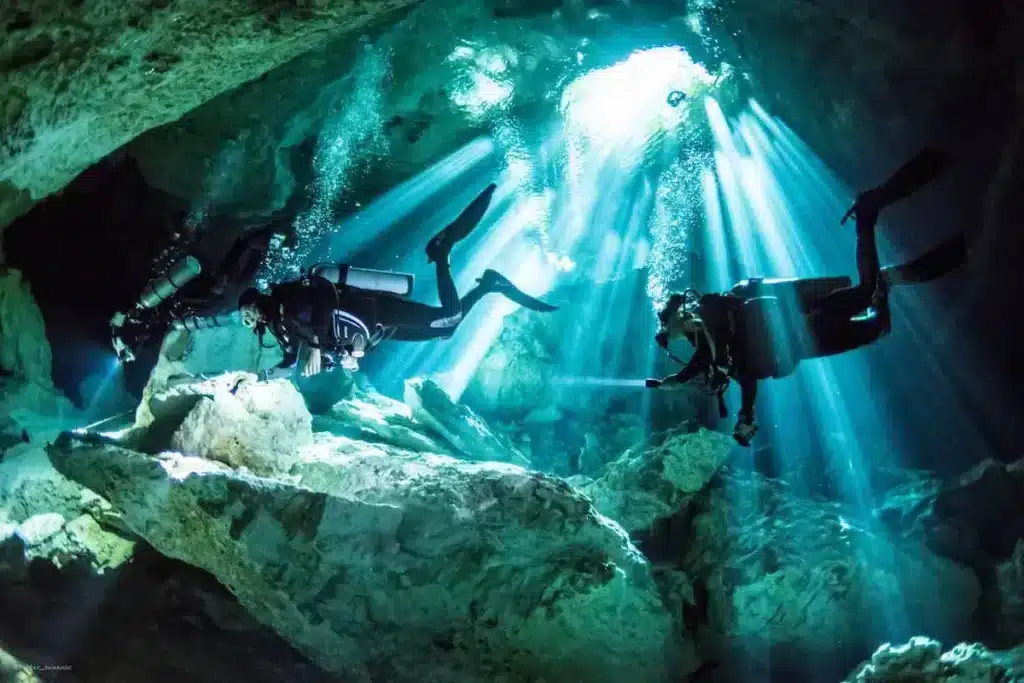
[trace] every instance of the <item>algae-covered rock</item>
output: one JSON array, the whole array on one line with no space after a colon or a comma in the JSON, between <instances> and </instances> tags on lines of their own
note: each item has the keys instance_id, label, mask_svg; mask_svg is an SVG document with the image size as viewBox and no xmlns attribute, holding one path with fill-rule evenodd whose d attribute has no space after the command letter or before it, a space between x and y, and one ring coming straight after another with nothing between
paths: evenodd
<instances>
[{"instance_id":1,"label":"algae-covered rock","mask_svg":"<svg viewBox=\"0 0 1024 683\"><path fill-rule=\"evenodd\" d=\"M574 680L615 683L625 680L669 682L693 668L692 656L664 607L646 563L620 528L598 515L587 499L563 483L510 465L465 463L441 456L403 456L387 452L345 455L325 442L312 447L293 471L306 486L246 475L209 460L173 454L151 456L111 446L73 445L64 441L49 451L57 469L108 497L122 511L132 528L162 553L211 571L258 618L319 664L351 681L436 682ZM306 465L318 469L318 476L302 476Z\"/></svg>"},{"instance_id":2,"label":"algae-covered rock","mask_svg":"<svg viewBox=\"0 0 1024 683\"><path fill-rule=\"evenodd\" d=\"M14 217L12 208L26 209L25 192L35 201L61 188L82 170L150 128L171 122L215 96L251 80L336 36L355 33L413 4L416 0L389 0L371 3L355 3L339 0L311 5L279 3L161 1L33 2L14 0L0 8L0 72L3 76L0 99L4 104L0 129L0 185L7 188L0 196L9 200L0 209L0 226Z\"/></svg>"},{"instance_id":3,"label":"algae-covered rock","mask_svg":"<svg viewBox=\"0 0 1024 683\"><path fill-rule=\"evenodd\" d=\"M733 446L730 437L703 429L696 433L673 432L655 437L653 443L643 442L627 452L618 460L608 464L597 479L581 488L602 513L617 521L626 529L632 531L647 529L658 519L668 517L678 512L689 498L700 492L724 463Z\"/></svg>"}]
</instances>

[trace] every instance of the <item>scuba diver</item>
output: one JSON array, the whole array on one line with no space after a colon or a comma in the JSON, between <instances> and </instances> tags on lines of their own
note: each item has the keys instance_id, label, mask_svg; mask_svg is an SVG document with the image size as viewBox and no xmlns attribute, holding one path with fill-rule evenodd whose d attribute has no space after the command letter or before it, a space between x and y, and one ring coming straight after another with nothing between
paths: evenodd
<instances>
[{"instance_id":1,"label":"scuba diver","mask_svg":"<svg viewBox=\"0 0 1024 683\"><path fill-rule=\"evenodd\" d=\"M383 340L420 341L450 337L480 299L486 294L497 293L531 310L549 312L558 309L526 294L495 270L486 270L472 290L460 298L451 274L449 256L453 247L475 229L486 212L496 187L492 183L450 224L428 242L426 249L427 261L435 263L440 308L406 299L412 290L413 275L357 268L344 264L317 264L302 280L274 285L268 295L253 288L243 293L238 302L243 324L255 331L262 341L268 331L275 337L285 356L277 369L279 373L291 369L297 362L300 352L306 353L301 375L310 376L336 364L353 371L358 369L359 359Z\"/></svg>"},{"instance_id":2,"label":"scuba diver","mask_svg":"<svg viewBox=\"0 0 1024 683\"><path fill-rule=\"evenodd\" d=\"M289 219L279 218L262 227L229 230L217 225L207 225L190 249L167 249L155 270L160 273L149 281L136 303L130 310L115 313L110 322L112 343L120 362L127 363L134 360L139 349L155 342L160 344L169 327L192 329L238 324L235 310L240 293L251 286L273 241L286 239L293 233Z\"/></svg>"},{"instance_id":3,"label":"scuba diver","mask_svg":"<svg viewBox=\"0 0 1024 683\"><path fill-rule=\"evenodd\" d=\"M759 380L790 376L801 360L831 356L867 346L890 333L889 288L894 285L924 283L946 275L967 262L968 248L964 234L958 234L914 260L898 266L880 267L875 232L879 211L913 193L938 176L949 162L943 152L927 149L899 169L885 184L860 194L840 224L854 217L857 237L856 256L859 283L853 285L850 277L768 279L754 278L744 280L725 293L698 294L694 289L672 295L658 316L662 327L654 339L667 352L672 341L686 338L696 351L677 374L645 381L648 388L665 388L693 381L701 382L704 390L718 398L720 417L727 416L723 395L733 378L741 388L741 405L733 435L738 444L748 446L757 430L753 415Z\"/></svg>"}]
</instances>

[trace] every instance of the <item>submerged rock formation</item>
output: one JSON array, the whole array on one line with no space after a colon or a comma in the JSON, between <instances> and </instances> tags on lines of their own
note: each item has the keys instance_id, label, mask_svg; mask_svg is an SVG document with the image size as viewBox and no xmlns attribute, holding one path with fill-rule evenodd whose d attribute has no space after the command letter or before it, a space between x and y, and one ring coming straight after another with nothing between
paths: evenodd
<instances>
[{"instance_id":1,"label":"submerged rock formation","mask_svg":"<svg viewBox=\"0 0 1024 683\"><path fill-rule=\"evenodd\" d=\"M1024 639L1024 515L1024 459L1009 465L988 459L961 476L947 481L932 479L892 491L879 513L881 521L895 532L924 543L935 553L967 567L977 575L982 591L978 617L978 627L986 637L1003 646L1010 646Z\"/></svg>"},{"instance_id":2,"label":"submerged rock formation","mask_svg":"<svg viewBox=\"0 0 1024 683\"><path fill-rule=\"evenodd\" d=\"M406 382L404 399L414 417L444 438L450 445L464 457L472 460L506 462L528 466L531 462L511 445L500 441L479 416L466 406L455 403L440 386L431 380L415 379Z\"/></svg>"},{"instance_id":3,"label":"submerged rock formation","mask_svg":"<svg viewBox=\"0 0 1024 683\"><path fill-rule=\"evenodd\" d=\"M915 632L929 627L955 633L968 627L980 591L971 571L933 553L925 544L886 534L839 504L806 500L792 494L783 483L752 477L730 477L716 494L726 512L725 542L713 542L727 554L721 558L721 585L730 602L727 632L732 643L756 654L770 648L773 656L809 657L818 652L839 651L855 652L882 638L893 628Z\"/></svg>"},{"instance_id":4,"label":"submerged rock formation","mask_svg":"<svg viewBox=\"0 0 1024 683\"><path fill-rule=\"evenodd\" d=\"M552 677L597 681L666 681L694 667L693 653L662 601L648 565L619 526L597 513L588 500L562 481L501 463L469 464L443 455L415 453L381 442L372 445L343 436L317 434L312 445L293 444L295 459L285 475L263 479L216 462L225 441L211 438L208 458L166 452L153 456L116 445L65 438L49 451L58 470L98 492L122 512L132 529L162 553L206 569L232 590L246 608L326 669L361 681L516 681ZM158 431L184 443L227 427L198 401L184 421ZM173 405L172 393L196 396L213 390L212 404L229 402L234 382L207 383L150 398L151 430L174 412L151 408ZM291 387L275 381L261 386L288 404Z\"/></svg>"},{"instance_id":5,"label":"submerged rock formation","mask_svg":"<svg viewBox=\"0 0 1024 683\"><path fill-rule=\"evenodd\" d=\"M703 429L696 433L675 432L656 436L652 443L642 442L608 465L596 480L583 486L582 490L593 500L597 508L630 531L648 530L657 520L673 516L686 506L690 499L702 491L725 462L733 446L731 437Z\"/></svg>"},{"instance_id":6,"label":"submerged rock formation","mask_svg":"<svg viewBox=\"0 0 1024 683\"><path fill-rule=\"evenodd\" d=\"M3 49L0 53L0 101L4 101L0 132L0 225L4 225L37 200L62 188L82 170L150 128L173 121L215 96L259 76L327 40L344 33L354 33L409 6L415 0L390 0L366 4L343 2L318 3L316 7L269 3L223 2L211 4L171 1L152 3L6 3L0 13Z\"/></svg>"},{"instance_id":7,"label":"submerged rock formation","mask_svg":"<svg viewBox=\"0 0 1024 683\"><path fill-rule=\"evenodd\" d=\"M839 504L805 498L781 482L724 468L676 513L634 533L641 549L651 560L664 591L680 605L687 629L695 634L703 657L718 664L722 676L781 676L789 680L837 680L869 650L895 633L940 632L951 637L968 632L979 595L978 581L970 570L935 554L922 542L874 528L868 511L854 512ZM646 489L659 491L649 472Z\"/></svg>"},{"instance_id":8,"label":"submerged rock formation","mask_svg":"<svg viewBox=\"0 0 1024 683\"><path fill-rule=\"evenodd\" d=\"M1008 652L991 652L979 644L961 643L944 653L940 642L919 635L900 645L885 644L872 655L871 659L856 670L844 683L903 683L909 681L916 683L997 683L1024 680L1024 646Z\"/></svg>"},{"instance_id":9,"label":"submerged rock formation","mask_svg":"<svg viewBox=\"0 0 1024 683\"><path fill-rule=\"evenodd\" d=\"M7 374L18 380L47 387L52 387L50 346L47 340L44 320L28 285L17 270L4 268L0 272L0 368Z\"/></svg>"}]
</instances>

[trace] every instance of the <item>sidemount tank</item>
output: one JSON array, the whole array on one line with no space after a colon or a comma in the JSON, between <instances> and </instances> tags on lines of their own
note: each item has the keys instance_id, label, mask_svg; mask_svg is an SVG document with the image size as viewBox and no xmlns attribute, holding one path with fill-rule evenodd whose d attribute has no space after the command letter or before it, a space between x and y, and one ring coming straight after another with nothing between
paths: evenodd
<instances>
[{"instance_id":1,"label":"sidemount tank","mask_svg":"<svg viewBox=\"0 0 1024 683\"><path fill-rule=\"evenodd\" d=\"M182 287L200 274L202 270L199 260L195 256L187 255L175 261L165 273L149 282L141 295L137 305L140 308L155 308L172 296Z\"/></svg>"},{"instance_id":2,"label":"sidemount tank","mask_svg":"<svg viewBox=\"0 0 1024 683\"><path fill-rule=\"evenodd\" d=\"M748 300L759 297L774 297L782 301L794 302L800 311L808 311L816 307L817 302L833 291L852 286L852 279L847 276L837 276L835 277L803 278L750 278L742 281L733 286L729 293Z\"/></svg>"},{"instance_id":3,"label":"sidemount tank","mask_svg":"<svg viewBox=\"0 0 1024 683\"><path fill-rule=\"evenodd\" d=\"M411 295L414 284L414 278L413 274L353 267L346 264L318 264L311 269L311 273L324 278L332 282L364 290L390 293L403 297Z\"/></svg>"}]
</instances>

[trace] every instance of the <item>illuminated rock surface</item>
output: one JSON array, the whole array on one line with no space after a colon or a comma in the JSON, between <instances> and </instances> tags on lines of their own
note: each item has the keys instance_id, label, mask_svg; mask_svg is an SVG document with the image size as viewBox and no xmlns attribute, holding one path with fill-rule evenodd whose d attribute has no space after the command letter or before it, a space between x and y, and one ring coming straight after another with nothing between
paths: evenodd
<instances>
[{"instance_id":1,"label":"illuminated rock surface","mask_svg":"<svg viewBox=\"0 0 1024 683\"><path fill-rule=\"evenodd\" d=\"M844 683L900 683L911 681L918 683L981 683L1012 682L1024 680L1024 647L1006 652L992 652L978 644L961 643L945 652L940 642L919 635L905 643L897 645L886 644L879 648L872 657L848 678Z\"/></svg>"},{"instance_id":2,"label":"illuminated rock surface","mask_svg":"<svg viewBox=\"0 0 1024 683\"><path fill-rule=\"evenodd\" d=\"M122 511L132 529L164 554L200 566L218 577L260 621L269 625L320 665L351 680L521 681L550 676L609 682L631 677L646 681L673 681L673 673L693 669L693 655L664 606L648 566L619 527L597 514L589 501L562 481L503 464L470 464L443 456L412 453L381 444L375 446L320 434L313 445L295 451L298 459L285 478L267 479L247 475L207 459L173 454L151 456L110 445L60 444L49 451L58 469L100 493Z\"/></svg>"}]
</instances>

